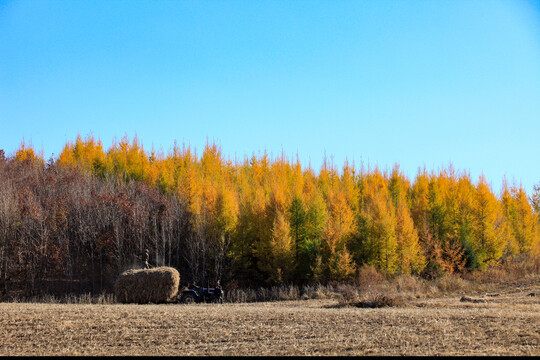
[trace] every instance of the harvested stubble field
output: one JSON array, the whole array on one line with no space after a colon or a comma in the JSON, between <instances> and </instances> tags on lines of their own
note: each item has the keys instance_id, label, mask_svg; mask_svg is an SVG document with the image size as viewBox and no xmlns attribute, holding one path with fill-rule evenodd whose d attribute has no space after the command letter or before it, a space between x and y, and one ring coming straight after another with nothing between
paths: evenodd
<instances>
[{"instance_id":1,"label":"harvested stubble field","mask_svg":"<svg viewBox=\"0 0 540 360\"><path fill-rule=\"evenodd\" d=\"M1 303L0 332L0 355L277 355L540 355L540 284L536 282L524 287L507 289L495 293L457 294L427 298L421 297L407 300L400 307L372 308L360 308L352 306L339 306L336 299L317 299L260 303L183 305L177 304L149 305L124 305L9 303Z\"/></svg>"}]
</instances>

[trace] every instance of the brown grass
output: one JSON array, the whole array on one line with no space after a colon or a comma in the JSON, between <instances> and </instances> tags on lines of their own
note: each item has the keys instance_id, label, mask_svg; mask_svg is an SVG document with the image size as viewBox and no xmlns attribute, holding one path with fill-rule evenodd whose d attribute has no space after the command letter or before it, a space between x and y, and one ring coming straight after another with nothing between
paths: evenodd
<instances>
[{"instance_id":1,"label":"brown grass","mask_svg":"<svg viewBox=\"0 0 540 360\"><path fill-rule=\"evenodd\" d=\"M531 296L540 293L540 276L527 278L511 287L501 286L486 291L473 289L453 290L460 287L444 285L449 293L435 292L428 296L403 296L411 286L421 292L426 290L423 284L403 283L401 293L393 285L353 295L354 288L332 289L336 295L332 297L330 289L313 286L313 293L327 294L321 299L252 303L184 305L174 304L148 305L122 304L70 304L0 303L0 355L139 355L278 355L536 355L540 355L540 296ZM376 308L362 308L350 306L332 308L348 290L349 296L367 300L380 294L402 296L404 302L399 306ZM480 301L459 301L464 297ZM291 296L288 291L282 296ZM430 288L434 283L426 283Z\"/></svg>"}]
</instances>

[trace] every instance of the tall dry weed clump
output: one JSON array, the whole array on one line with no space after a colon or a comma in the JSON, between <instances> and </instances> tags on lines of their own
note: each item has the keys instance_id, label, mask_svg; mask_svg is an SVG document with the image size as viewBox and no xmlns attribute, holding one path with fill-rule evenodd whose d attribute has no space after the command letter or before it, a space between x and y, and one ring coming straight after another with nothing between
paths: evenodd
<instances>
[{"instance_id":1,"label":"tall dry weed clump","mask_svg":"<svg viewBox=\"0 0 540 360\"><path fill-rule=\"evenodd\" d=\"M301 298L300 293L300 289L294 285L282 285L269 288L262 288L254 289L249 288L245 289L232 289L226 292L226 301L232 303L258 302L271 301L298 300Z\"/></svg>"},{"instance_id":2,"label":"tall dry weed clump","mask_svg":"<svg viewBox=\"0 0 540 360\"><path fill-rule=\"evenodd\" d=\"M506 269L499 266L494 266L482 271L476 271L466 274L466 278L476 283L492 284L503 283L512 280L515 276L515 272L510 272Z\"/></svg>"},{"instance_id":3,"label":"tall dry weed clump","mask_svg":"<svg viewBox=\"0 0 540 360\"><path fill-rule=\"evenodd\" d=\"M273 295L273 299L278 300L297 300L300 298L299 291L298 287L297 287L293 285L288 285L290 286L283 286L276 289L272 289Z\"/></svg>"},{"instance_id":4,"label":"tall dry weed clump","mask_svg":"<svg viewBox=\"0 0 540 360\"><path fill-rule=\"evenodd\" d=\"M300 293L300 297L302 300L313 299L327 299L329 294L332 290L328 287L319 283L317 284L310 284L302 286Z\"/></svg>"},{"instance_id":5,"label":"tall dry weed clump","mask_svg":"<svg viewBox=\"0 0 540 360\"><path fill-rule=\"evenodd\" d=\"M228 303L247 303L259 301L263 301L258 299L262 297L266 296L267 292L258 291L253 289L248 288L244 289L237 288L239 289L234 289L230 290L225 293L225 301Z\"/></svg>"},{"instance_id":6,"label":"tall dry weed clump","mask_svg":"<svg viewBox=\"0 0 540 360\"><path fill-rule=\"evenodd\" d=\"M357 271L356 278L356 284L363 290L367 290L367 289L382 285L384 283L385 279L382 273L381 273L372 265L363 264Z\"/></svg>"},{"instance_id":7,"label":"tall dry weed clump","mask_svg":"<svg viewBox=\"0 0 540 360\"><path fill-rule=\"evenodd\" d=\"M425 279L420 278L416 276L408 275L400 275L395 278L394 283L397 292L406 295L415 295L419 293L425 293L428 289L428 284Z\"/></svg>"},{"instance_id":8,"label":"tall dry weed clump","mask_svg":"<svg viewBox=\"0 0 540 360\"><path fill-rule=\"evenodd\" d=\"M162 303L170 301L177 295L180 279L180 275L178 271L171 267L156 267L158 268L129 270L121 274L117 280L115 286L115 294L118 301L124 303Z\"/></svg>"},{"instance_id":9,"label":"tall dry weed clump","mask_svg":"<svg viewBox=\"0 0 540 360\"><path fill-rule=\"evenodd\" d=\"M488 284L493 285L519 281L530 276L534 276L540 274L540 257L533 257L525 255L522 255L505 262L492 265L486 269L479 271L474 271L465 274L465 278L475 283L482 284Z\"/></svg>"},{"instance_id":10,"label":"tall dry weed clump","mask_svg":"<svg viewBox=\"0 0 540 360\"><path fill-rule=\"evenodd\" d=\"M355 303L359 301L361 297L361 291L358 287L348 284L339 284L336 288L337 297L339 305L348 305L352 303Z\"/></svg>"},{"instance_id":11,"label":"tall dry weed clump","mask_svg":"<svg viewBox=\"0 0 540 360\"><path fill-rule=\"evenodd\" d=\"M436 286L440 292L445 293L452 293L465 290L470 289L472 286L469 281L465 280L458 276L453 274L448 274L440 278L435 281Z\"/></svg>"}]
</instances>

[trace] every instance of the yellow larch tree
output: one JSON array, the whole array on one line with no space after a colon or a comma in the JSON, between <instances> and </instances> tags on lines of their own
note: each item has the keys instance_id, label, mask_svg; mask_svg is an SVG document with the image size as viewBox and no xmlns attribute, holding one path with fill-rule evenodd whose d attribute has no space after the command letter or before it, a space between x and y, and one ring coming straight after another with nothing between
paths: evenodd
<instances>
[{"instance_id":1,"label":"yellow larch tree","mask_svg":"<svg viewBox=\"0 0 540 360\"><path fill-rule=\"evenodd\" d=\"M395 230L397 246L396 250L398 271L403 274L420 273L426 265L426 261L421 249L419 242L418 234L411 216L408 204L408 196L410 185L408 181L403 174L399 171L397 164L393 169L390 179L390 191L395 211L395 219L396 223Z\"/></svg>"},{"instance_id":2,"label":"yellow larch tree","mask_svg":"<svg viewBox=\"0 0 540 360\"><path fill-rule=\"evenodd\" d=\"M373 265L389 274L395 274L398 270L398 263L395 212L388 186L387 180L383 174L376 168L372 173L366 174L360 179L361 193L361 205L358 217L358 232L354 244L351 244L353 250L356 255L357 261Z\"/></svg>"},{"instance_id":3,"label":"yellow larch tree","mask_svg":"<svg viewBox=\"0 0 540 360\"><path fill-rule=\"evenodd\" d=\"M418 233L420 245L422 249L422 253L426 258L430 258L430 241L427 240L430 235L429 224L428 220L429 218L428 208L429 204L429 176L424 168L423 170L419 170L411 187L410 195L411 203L411 216Z\"/></svg>"},{"instance_id":4,"label":"yellow larch tree","mask_svg":"<svg viewBox=\"0 0 540 360\"><path fill-rule=\"evenodd\" d=\"M271 231L271 240L270 244L271 252L271 267L270 274L273 282L278 283L288 282L292 280L292 278L294 267L294 255L295 253L294 244L290 235L290 228L289 223L284 215L281 211L277 211Z\"/></svg>"},{"instance_id":5,"label":"yellow larch tree","mask_svg":"<svg viewBox=\"0 0 540 360\"><path fill-rule=\"evenodd\" d=\"M16 151L15 155L15 159L20 162L24 161L28 161L36 163L44 164L44 161L42 155L37 155L32 145L28 146L26 144L23 140L18 150Z\"/></svg>"},{"instance_id":6,"label":"yellow larch tree","mask_svg":"<svg viewBox=\"0 0 540 360\"><path fill-rule=\"evenodd\" d=\"M488 185L484 175L480 175L474 194L473 211L473 223L474 235L472 239L472 246L477 258L478 266L482 268L492 263L500 258L506 245L506 240L507 234L506 227L506 223L503 218L503 211L496 197L491 190Z\"/></svg>"},{"instance_id":7,"label":"yellow larch tree","mask_svg":"<svg viewBox=\"0 0 540 360\"><path fill-rule=\"evenodd\" d=\"M328 215L324 237L324 255L327 261L329 276L333 279L344 279L351 275L354 271L355 266L349 253L347 247L351 235L354 231L354 216L353 207L357 202L357 191L354 181L354 169L345 164L341 178L335 169L324 169L328 175L328 180L320 184L326 187L323 191L326 195L327 213Z\"/></svg>"},{"instance_id":8,"label":"yellow larch tree","mask_svg":"<svg viewBox=\"0 0 540 360\"><path fill-rule=\"evenodd\" d=\"M522 187L513 186L510 190L511 200L508 210L508 214L513 235L517 245L519 254L529 253L533 250L536 250L538 245L539 239L537 227L538 223L537 217L534 213L526 193Z\"/></svg>"},{"instance_id":9,"label":"yellow larch tree","mask_svg":"<svg viewBox=\"0 0 540 360\"><path fill-rule=\"evenodd\" d=\"M70 165L92 172L96 176L103 178L107 172L106 163L106 156L100 140L96 141L93 136L89 135L83 142L81 135L77 135L75 143L67 143L64 147L58 159L59 164L63 166Z\"/></svg>"}]
</instances>

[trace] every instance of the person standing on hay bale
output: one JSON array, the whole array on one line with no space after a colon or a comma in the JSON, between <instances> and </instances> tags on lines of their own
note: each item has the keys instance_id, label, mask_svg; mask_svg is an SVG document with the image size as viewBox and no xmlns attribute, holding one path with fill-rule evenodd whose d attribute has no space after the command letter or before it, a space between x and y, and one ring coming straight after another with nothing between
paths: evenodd
<instances>
[{"instance_id":1,"label":"person standing on hay bale","mask_svg":"<svg viewBox=\"0 0 540 360\"><path fill-rule=\"evenodd\" d=\"M149 250L147 249L145 249L144 255L142 257L142 268L145 269L150 269L151 267L149 263Z\"/></svg>"}]
</instances>

